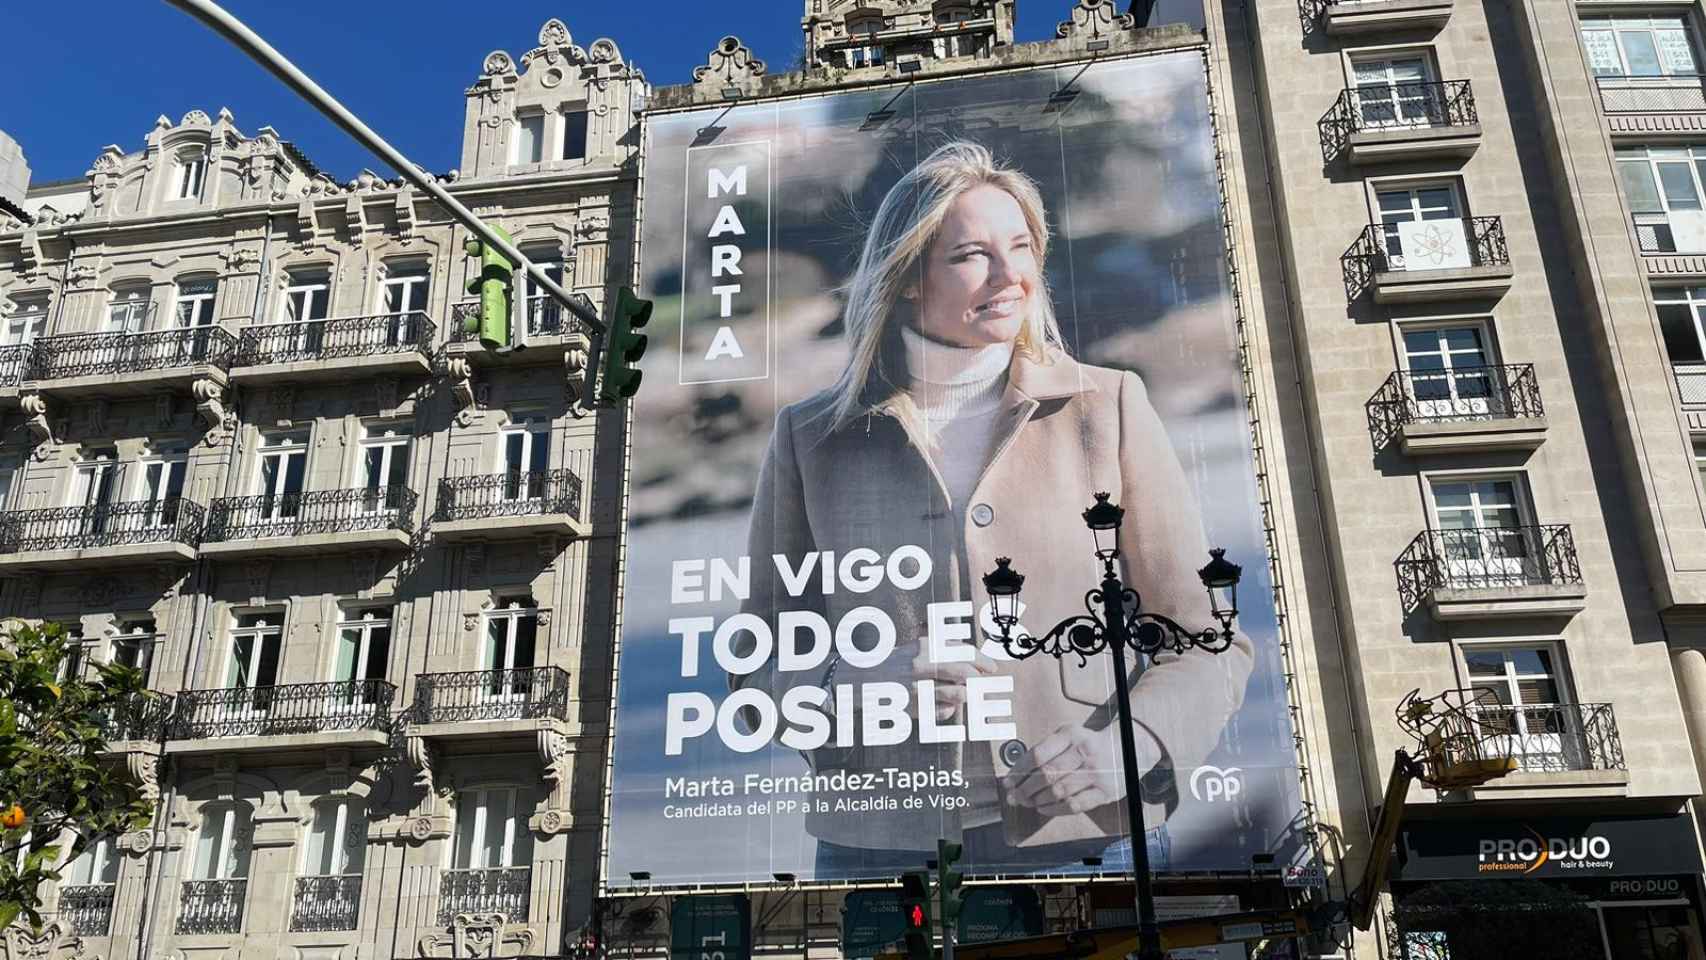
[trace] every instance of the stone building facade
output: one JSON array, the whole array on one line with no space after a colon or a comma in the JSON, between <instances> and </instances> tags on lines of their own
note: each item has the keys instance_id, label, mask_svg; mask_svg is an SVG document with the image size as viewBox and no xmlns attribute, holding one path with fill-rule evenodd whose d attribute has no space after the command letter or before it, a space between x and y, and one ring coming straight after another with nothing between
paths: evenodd
<instances>
[{"instance_id":1,"label":"stone building facade","mask_svg":"<svg viewBox=\"0 0 1706 960\"><path fill-rule=\"evenodd\" d=\"M461 164L447 188L601 307L633 274L643 112L1035 65L1198 48L1209 62L1254 441L1259 448L1307 812L1331 891L1359 878L1394 748L1407 745L1392 710L1408 690L1486 689L1520 771L1462 795L1411 789L1407 858L1378 934L1315 941L1315 954L1378 957L1403 944L1406 897L1454 877L1421 871L1440 836L1476 847L1530 825L1641 830L1700 863L1694 811L1706 758L1706 484L1706 105L1699 1L1205 0L1205 26L1144 23L1111 0L1062 1L1056 39L1015 44L1013 0L804 1L804 68L775 72L735 36L718 41L690 84L653 90L608 39L581 46L553 19L527 54L490 53L468 95ZM460 334L465 234L411 188L367 173L340 184L269 127L246 135L226 112L157 120L141 151L104 150L82 181L40 185L0 221L0 496L0 614L68 624L97 655L142 664L174 706L157 731L140 715L113 749L160 801L157 823L106 848L48 895L60 923L39 943L9 931L3 956L366 957L564 955L598 899L626 444L622 418L577 407L584 342L570 317L522 289L530 348L494 356ZM1633 844L1604 878L1560 881L1594 903L1609 957L1629 928L1701 944L1699 873L1649 870ZM778 956L836 956L841 893L778 881L752 890L755 945ZM672 893L615 897L600 911L606 948L662 956ZM1062 927L1091 923L1097 892L1064 883L1048 888L1049 913ZM1305 895L1272 876L1241 890L1247 905L1276 906ZM1224 893L1221 880L1163 884L1167 894ZM1662 894L1628 902L1607 879Z\"/></svg>"}]
</instances>

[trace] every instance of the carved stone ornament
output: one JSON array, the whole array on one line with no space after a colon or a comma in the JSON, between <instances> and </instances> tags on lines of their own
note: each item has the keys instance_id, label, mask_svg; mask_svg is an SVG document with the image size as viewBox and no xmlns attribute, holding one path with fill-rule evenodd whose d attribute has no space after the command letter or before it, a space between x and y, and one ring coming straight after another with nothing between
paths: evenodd
<instances>
[{"instance_id":1,"label":"carved stone ornament","mask_svg":"<svg viewBox=\"0 0 1706 960\"><path fill-rule=\"evenodd\" d=\"M25 426L36 441L31 455L38 461L45 460L51 455L54 441L52 426L48 418L48 407L45 399L40 393L31 393L20 396L19 407L26 416Z\"/></svg>"},{"instance_id":2,"label":"carved stone ornament","mask_svg":"<svg viewBox=\"0 0 1706 960\"><path fill-rule=\"evenodd\" d=\"M536 936L532 929L507 929L509 917L501 913L455 914L448 933L436 933L421 937L418 942L419 956L432 958L499 958L531 955Z\"/></svg>"},{"instance_id":3,"label":"carved stone ornament","mask_svg":"<svg viewBox=\"0 0 1706 960\"><path fill-rule=\"evenodd\" d=\"M260 604L266 601L272 565L272 561L268 557L243 561L242 570L251 603Z\"/></svg>"},{"instance_id":4,"label":"carved stone ornament","mask_svg":"<svg viewBox=\"0 0 1706 960\"><path fill-rule=\"evenodd\" d=\"M725 87L736 86L764 75L766 71L765 64L752 56L751 52L736 36L723 37L711 52L707 64L694 68L693 77L695 85L712 87L719 91Z\"/></svg>"},{"instance_id":5,"label":"carved stone ornament","mask_svg":"<svg viewBox=\"0 0 1706 960\"><path fill-rule=\"evenodd\" d=\"M1071 12L1071 19L1058 23L1056 37L1063 39L1074 37L1093 39L1135 29L1135 16L1130 13L1120 13L1118 6L1113 0L1079 0Z\"/></svg>"},{"instance_id":6,"label":"carved stone ornament","mask_svg":"<svg viewBox=\"0 0 1706 960\"><path fill-rule=\"evenodd\" d=\"M571 764L571 754L567 737L555 731L541 730L537 734L537 747L545 779L555 784L564 782Z\"/></svg>"},{"instance_id":7,"label":"carved stone ornament","mask_svg":"<svg viewBox=\"0 0 1706 960\"><path fill-rule=\"evenodd\" d=\"M426 738L417 736L408 736L404 745L408 761L415 774L413 782L416 787L427 792L429 796L437 792L434 779L434 767L437 752ZM410 822L408 829L409 835L417 840L423 841L431 836L432 824L430 817L422 816Z\"/></svg>"},{"instance_id":8,"label":"carved stone ornament","mask_svg":"<svg viewBox=\"0 0 1706 960\"><path fill-rule=\"evenodd\" d=\"M228 273L238 273L249 269L259 264L261 260L261 251L245 247L241 247L227 251L223 251L220 255L225 262Z\"/></svg>"},{"instance_id":9,"label":"carved stone ornament","mask_svg":"<svg viewBox=\"0 0 1706 960\"><path fill-rule=\"evenodd\" d=\"M93 285L97 279L99 271L93 264L85 263L73 265L68 271L64 281L67 286L73 289L82 289Z\"/></svg>"},{"instance_id":10,"label":"carved stone ornament","mask_svg":"<svg viewBox=\"0 0 1706 960\"><path fill-rule=\"evenodd\" d=\"M159 781L159 770L160 758L152 753L132 750L125 755L128 774L137 785L139 794L145 799L151 802L157 802L160 796Z\"/></svg>"},{"instance_id":11,"label":"carved stone ornament","mask_svg":"<svg viewBox=\"0 0 1706 960\"><path fill-rule=\"evenodd\" d=\"M212 121L208 114L201 110L197 109L190 111L184 115L180 122L180 126L187 125L211 126Z\"/></svg>"},{"instance_id":12,"label":"carved stone ornament","mask_svg":"<svg viewBox=\"0 0 1706 960\"><path fill-rule=\"evenodd\" d=\"M540 832L548 835L552 835L563 831L569 822L560 810L548 810L540 816L539 825Z\"/></svg>"},{"instance_id":13,"label":"carved stone ornament","mask_svg":"<svg viewBox=\"0 0 1706 960\"><path fill-rule=\"evenodd\" d=\"M588 57L591 62L601 64L614 64L622 62L622 57L616 44L609 38L600 38L592 43L588 49Z\"/></svg>"},{"instance_id":14,"label":"carved stone ornament","mask_svg":"<svg viewBox=\"0 0 1706 960\"><path fill-rule=\"evenodd\" d=\"M143 856L148 852L153 843L153 837L151 832L146 830L138 830L124 833L117 838L117 844L120 850L132 856Z\"/></svg>"},{"instance_id":15,"label":"carved stone ornament","mask_svg":"<svg viewBox=\"0 0 1706 960\"><path fill-rule=\"evenodd\" d=\"M430 817L422 816L410 820L407 827L408 836L415 842L424 842L430 838L433 832L433 824Z\"/></svg>"},{"instance_id":16,"label":"carved stone ornament","mask_svg":"<svg viewBox=\"0 0 1706 960\"><path fill-rule=\"evenodd\" d=\"M500 50L491 52L484 60L482 71L484 75L491 76L505 75L514 73L516 68L513 60L508 53Z\"/></svg>"},{"instance_id":17,"label":"carved stone ornament","mask_svg":"<svg viewBox=\"0 0 1706 960\"><path fill-rule=\"evenodd\" d=\"M227 406L224 385L206 377L193 382L191 391L196 401L196 409L206 425L205 440L209 447L218 447L228 438L236 426L235 410Z\"/></svg>"},{"instance_id":18,"label":"carved stone ornament","mask_svg":"<svg viewBox=\"0 0 1706 960\"><path fill-rule=\"evenodd\" d=\"M458 406L456 421L459 426L466 427L471 426L478 418L478 399L472 373L472 364L464 357L454 357L447 362L447 371L451 384L452 394Z\"/></svg>"},{"instance_id":19,"label":"carved stone ornament","mask_svg":"<svg viewBox=\"0 0 1706 960\"><path fill-rule=\"evenodd\" d=\"M5 928L3 935L4 954L7 960L62 960L84 956L85 942L61 921L56 920L46 924L39 933L22 924L12 924Z\"/></svg>"},{"instance_id":20,"label":"carved stone ornament","mask_svg":"<svg viewBox=\"0 0 1706 960\"><path fill-rule=\"evenodd\" d=\"M569 47L573 45L572 38L566 26L560 19L551 18L542 25L538 38L538 45L545 49Z\"/></svg>"}]
</instances>

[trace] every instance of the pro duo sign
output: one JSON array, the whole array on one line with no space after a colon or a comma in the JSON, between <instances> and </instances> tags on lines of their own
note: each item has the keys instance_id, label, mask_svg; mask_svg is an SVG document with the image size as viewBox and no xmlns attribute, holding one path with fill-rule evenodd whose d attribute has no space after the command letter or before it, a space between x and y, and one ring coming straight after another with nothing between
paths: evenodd
<instances>
[{"instance_id":1,"label":"pro duo sign","mask_svg":"<svg viewBox=\"0 0 1706 960\"><path fill-rule=\"evenodd\" d=\"M1596 834L1548 838L1530 828L1530 836L1518 838L1481 838L1478 843L1478 870L1482 873L1509 873L1531 874L1550 863L1562 871L1608 870L1616 866L1612 854L1612 843L1608 837Z\"/></svg>"}]
</instances>

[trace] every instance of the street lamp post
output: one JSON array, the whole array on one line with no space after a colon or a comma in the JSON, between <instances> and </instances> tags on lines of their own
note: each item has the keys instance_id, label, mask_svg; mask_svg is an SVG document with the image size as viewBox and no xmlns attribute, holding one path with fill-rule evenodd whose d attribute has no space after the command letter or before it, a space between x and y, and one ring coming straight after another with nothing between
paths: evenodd
<instances>
[{"instance_id":1,"label":"street lamp post","mask_svg":"<svg viewBox=\"0 0 1706 960\"><path fill-rule=\"evenodd\" d=\"M1108 649L1114 664L1124 782L1138 904L1140 960L1164 960L1156 920L1130 701L1126 651L1148 657L1167 650L1179 655L1195 647L1215 654L1229 649L1234 638L1233 624L1237 615L1236 590L1242 567L1225 559L1223 549L1212 549L1209 563L1196 572L1210 595L1212 613L1220 626L1192 630L1163 615L1142 610L1140 596L1121 581L1115 565L1118 559L1117 532L1125 512L1104 493L1095 493L1095 503L1082 514L1096 541L1096 557L1104 565L1101 584L1086 594L1086 613L1064 619L1039 638L1019 628L1018 597L1025 579L1005 557L996 559L997 568L981 578L991 599L992 619L1000 631L997 639L1013 659L1022 660L1043 652L1058 659L1073 653L1086 665L1090 656Z\"/></svg>"}]
</instances>

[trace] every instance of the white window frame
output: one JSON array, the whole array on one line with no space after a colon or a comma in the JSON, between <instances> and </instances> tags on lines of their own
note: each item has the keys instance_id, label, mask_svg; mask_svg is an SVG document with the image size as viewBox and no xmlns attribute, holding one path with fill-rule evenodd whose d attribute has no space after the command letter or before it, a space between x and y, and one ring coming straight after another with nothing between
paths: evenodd
<instances>
[{"instance_id":1,"label":"white window frame","mask_svg":"<svg viewBox=\"0 0 1706 960\"><path fill-rule=\"evenodd\" d=\"M153 303L150 286L144 283L131 283L113 287L109 292L105 320L106 332L133 334L147 331Z\"/></svg>"},{"instance_id":2,"label":"white window frame","mask_svg":"<svg viewBox=\"0 0 1706 960\"><path fill-rule=\"evenodd\" d=\"M1581 40L1587 65L1596 78L1607 80L1655 80L1687 78L1693 80L1700 72L1700 47L1694 19L1680 8L1669 16L1614 14L1603 16L1585 16L1581 18ZM1629 72L1629 54L1624 42L1626 33L1646 32L1650 35L1661 70L1659 74L1633 74ZM1617 53L1618 71L1601 73L1594 67L1593 56L1596 46L1587 38L1589 33L1611 33L1611 48ZM1673 69L1677 65L1658 40L1658 31L1674 31L1680 27L1691 61L1686 72Z\"/></svg>"},{"instance_id":3,"label":"white window frame","mask_svg":"<svg viewBox=\"0 0 1706 960\"><path fill-rule=\"evenodd\" d=\"M1425 479L1431 528L1442 533L1443 561L1450 580L1497 575L1515 583L1536 581L1542 560L1522 532L1513 535L1520 548L1514 551L1503 547L1505 556L1487 556L1489 538L1500 535L1496 533L1478 533L1472 540L1463 535L1457 546L1473 548L1454 558L1449 531L1468 529L1480 531L1523 530L1536 526L1530 491L1526 474L1519 472L1427 474ZM1474 523L1470 528L1448 527L1441 521L1440 487L1447 485L1468 485L1469 507ZM1489 524L1487 519L1505 506L1497 503L1483 505L1478 484L1509 483L1512 491L1510 509L1515 521L1512 525ZM1455 511L1463 508L1446 508Z\"/></svg>"},{"instance_id":4,"label":"white window frame","mask_svg":"<svg viewBox=\"0 0 1706 960\"><path fill-rule=\"evenodd\" d=\"M278 323L303 323L323 320L330 316L330 297L331 287L329 274L317 271L305 270L287 274L287 282L280 300Z\"/></svg>"},{"instance_id":5,"label":"white window frame","mask_svg":"<svg viewBox=\"0 0 1706 960\"><path fill-rule=\"evenodd\" d=\"M116 884L121 859L116 848L115 837L104 836L87 845L79 856L67 862L61 871L63 877L59 886L112 886ZM103 878L110 873L111 879ZM77 879L80 872L83 876Z\"/></svg>"},{"instance_id":6,"label":"white window frame","mask_svg":"<svg viewBox=\"0 0 1706 960\"><path fill-rule=\"evenodd\" d=\"M305 830L300 875L306 877L327 877L360 876L364 871L367 834L365 804L361 798L352 795L325 796L313 803L308 823ZM332 816L332 830L328 833L320 831L322 810L336 809ZM319 844L321 856L318 860L314 857L316 840ZM324 869L330 859L330 866L339 868L329 872ZM359 827L359 834L351 831L352 824Z\"/></svg>"},{"instance_id":7,"label":"white window frame","mask_svg":"<svg viewBox=\"0 0 1706 960\"><path fill-rule=\"evenodd\" d=\"M48 316L50 298L44 293L38 294L18 295L13 298L13 309L6 318L4 327L0 329L0 347L30 344L43 333Z\"/></svg>"},{"instance_id":8,"label":"white window frame","mask_svg":"<svg viewBox=\"0 0 1706 960\"><path fill-rule=\"evenodd\" d=\"M458 791L451 854L452 870L486 870L530 868L532 856L530 832L526 829L527 809L522 787L487 787ZM497 862L488 864L484 842L488 821L494 814L505 818L502 845L497 854ZM503 807L494 802L501 796Z\"/></svg>"},{"instance_id":9,"label":"white window frame","mask_svg":"<svg viewBox=\"0 0 1706 960\"><path fill-rule=\"evenodd\" d=\"M367 335L382 338L374 344L393 345L412 341L416 329L408 322L411 315L425 312L430 305L432 273L429 265L410 262L388 267L386 275L379 287L375 315L391 318L383 332L377 330ZM399 291L397 296L401 309L391 310L388 305L393 290ZM411 307L410 303L416 299L417 289L419 305Z\"/></svg>"},{"instance_id":10,"label":"white window frame","mask_svg":"<svg viewBox=\"0 0 1706 960\"><path fill-rule=\"evenodd\" d=\"M517 113L515 123L516 136L512 138L510 163L515 166L534 165L543 162L547 155L547 144L551 126L547 114L538 110L524 110ZM526 128L526 124L534 121L538 124L538 133L533 142L533 156L524 156L522 150L522 131Z\"/></svg>"},{"instance_id":11,"label":"white window frame","mask_svg":"<svg viewBox=\"0 0 1706 960\"><path fill-rule=\"evenodd\" d=\"M551 468L552 431L550 422L542 419L529 418L512 422L499 430L497 471L506 478L502 494L504 500L511 501L539 499L546 494L544 476L536 476L530 483L519 480L531 473L547 474ZM521 437L521 452L519 469L512 471L508 455L511 437ZM534 452L544 443L543 465L536 471L533 466L535 459ZM513 474L517 475L517 481L512 485L507 478Z\"/></svg>"},{"instance_id":12,"label":"white window frame","mask_svg":"<svg viewBox=\"0 0 1706 960\"><path fill-rule=\"evenodd\" d=\"M393 608L384 607L368 607L357 610L341 610L333 633L334 649L330 664L329 681L333 683L351 682L353 687L347 697L337 698L340 706L355 707L371 704L360 695L360 684L367 680L374 650L374 636L381 628L387 632L383 659L388 661L393 651L395 636ZM350 662L349 676L345 676L342 664L346 633L353 634L353 655ZM381 661L378 679L384 679L388 674L388 662Z\"/></svg>"},{"instance_id":13,"label":"white window frame","mask_svg":"<svg viewBox=\"0 0 1706 960\"><path fill-rule=\"evenodd\" d=\"M591 119L592 115L588 104L580 103L561 108L558 112L557 133L551 157L566 161L582 161L591 156L590 143L592 131ZM580 142L578 155L570 156L571 132L575 124L570 119L576 115L580 116Z\"/></svg>"},{"instance_id":14,"label":"white window frame","mask_svg":"<svg viewBox=\"0 0 1706 960\"><path fill-rule=\"evenodd\" d=\"M150 504L144 522L149 527L167 525L175 521L177 507L167 504L174 496L181 501L187 481L187 452L175 449L165 449L139 459L136 483L132 497L133 501ZM151 493L149 487L150 473L158 470L161 481ZM177 482L178 494L170 494L174 478Z\"/></svg>"},{"instance_id":15,"label":"white window frame","mask_svg":"<svg viewBox=\"0 0 1706 960\"><path fill-rule=\"evenodd\" d=\"M1397 129L1426 128L1443 118L1443 104L1430 104L1430 97L1437 101L1442 94L1437 86L1439 75L1429 51L1410 49L1350 54L1348 59L1349 83L1359 128ZM1420 75L1416 77L1399 76L1396 67L1413 62L1420 64ZM1382 76L1377 79L1364 78L1364 70L1380 65ZM1371 116L1371 109L1385 103L1387 116ZM1406 91L1406 85L1416 89Z\"/></svg>"},{"instance_id":16,"label":"white window frame","mask_svg":"<svg viewBox=\"0 0 1706 960\"><path fill-rule=\"evenodd\" d=\"M1486 418L1507 413L1502 381L1496 371L1488 369L1499 366L1500 361L1491 323L1485 318L1456 319L1398 323L1400 361L1404 370L1410 374L1411 399L1422 416L1435 419L1454 418ZM1448 331L1471 330L1479 341L1481 364L1459 364L1458 356L1468 356L1469 350L1453 349L1445 340ZM1437 350L1413 355L1409 342L1410 334L1432 333ZM1417 355L1438 356L1443 364L1440 369L1418 371L1411 363ZM1425 381L1445 386L1446 396L1424 398L1421 384Z\"/></svg>"},{"instance_id":17,"label":"white window frame","mask_svg":"<svg viewBox=\"0 0 1706 960\"><path fill-rule=\"evenodd\" d=\"M9 466L0 466L0 511L8 510L11 498L12 489L15 480L16 468Z\"/></svg>"},{"instance_id":18,"label":"white window frame","mask_svg":"<svg viewBox=\"0 0 1706 960\"><path fill-rule=\"evenodd\" d=\"M233 612L227 634L225 665L221 689L260 691L277 685L282 662L285 613L281 608ZM260 679L261 668L266 660L265 652L269 643L273 648L274 671L269 684L250 683L244 686L238 686L240 665L239 642L244 636L250 639L250 647L246 666L251 681ZM264 714L270 705L270 698L255 697L245 704L233 704L233 710L240 714ZM251 617L257 618L256 622L245 624L244 620Z\"/></svg>"},{"instance_id":19,"label":"white window frame","mask_svg":"<svg viewBox=\"0 0 1706 960\"><path fill-rule=\"evenodd\" d=\"M156 620L149 618L123 618L115 622L113 629L107 634L108 654L108 663L121 664L120 652L126 645L135 650L135 663L130 665L142 672L145 685L150 679L157 646L161 639Z\"/></svg>"},{"instance_id":20,"label":"white window frame","mask_svg":"<svg viewBox=\"0 0 1706 960\"><path fill-rule=\"evenodd\" d=\"M532 336L553 336L562 334L565 311L552 295L536 283L530 273L524 273L522 286L525 306L522 319L528 324L527 331ZM559 286L564 286L566 266L559 249L553 247L549 250L540 250L537 257L528 252L529 259Z\"/></svg>"},{"instance_id":21,"label":"white window frame","mask_svg":"<svg viewBox=\"0 0 1706 960\"><path fill-rule=\"evenodd\" d=\"M1527 641L1480 641L1460 643L1465 685L1471 687L1493 683L1501 685L1507 701L1504 705L1478 707L1484 722L1494 725L1493 730L1508 724L1509 733L1492 737L1492 743L1499 753L1508 753L1526 766L1541 769L1579 769L1585 765L1586 744L1573 734L1565 709L1575 707L1577 702L1562 642L1555 640L1531 640ZM1518 651L1544 651L1551 661L1552 673L1520 673L1511 654ZM1470 652L1501 654L1504 672L1497 679L1473 674L1469 661ZM1527 702L1522 699L1521 684L1523 680L1545 680L1550 682L1557 696L1554 702ZM1548 730L1536 720L1545 716L1546 708L1556 708L1562 730Z\"/></svg>"},{"instance_id":22,"label":"white window frame","mask_svg":"<svg viewBox=\"0 0 1706 960\"><path fill-rule=\"evenodd\" d=\"M1701 171L1706 165L1706 144L1676 145L1634 145L1616 148L1614 158L1618 173L1618 184L1632 217L1640 250L1649 253L1706 253L1706 175ZM1630 196L1627 171L1640 167L1659 203L1659 210L1635 210L1635 197ZM1693 206L1672 197L1660 170L1679 168L1688 170L1689 185L1694 194ZM1656 231L1661 226L1671 235L1668 247ZM1695 223L1686 223L1692 217Z\"/></svg>"},{"instance_id":23,"label":"white window frame","mask_svg":"<svg viewBox=\"0 0 1706 960\"><path fill-rule=\"evenodd\" d=\"M255 452L254 487L255 495L271 498L262 518L267 522L295 517L300 507L300 496L308 490L308 437L302 433L290 432L274 434L263 434ZM287 489L290 457L300 457L302 465L301 488L295 492L297 499L293 502ZM267 489L265 462L269 457L279 459L279 468L274 470L273 489Z\"/></svg>"},{"instance_id":24,"label":"white window frame","mask_svg":"<svg viewBox=\"0 0 1706 960\"><path fill-rule=\"evenodd\" d=\"M396 464L401 463L402 476L397 486L406 487L409 482L412 436L396 424L365 425L358 445L359 455L355 463L356 477L353 485L368 492L363 505L368 512L382 512L399 509L401 497L381 496L381 491L387 491L391 485L388 481ZM381 458L379 475L376 483L369 473L368 462L370 454L378 451Z\"/></svg>"},{"instance_id":25,"label":"white window frame","mask_svg":"<svg viewBox=\"0 0 1706 960\"><path fill-rule=\"evenodd\" d=\"M200 199L203 190L208 162L208 152L203 148L179 151L174 158L174 173L172 201L187 201Z\"/></svg>"},{"instance_id":26,"label":"white window frame","mask_svg":"<svg viewBox=\"0 0 1706 960\"><path fill-rule=\"evenodd\" d=\"M195 855L190 865L191 881L215 881L247 878L252 850L253 814L247 806L232 802L224 802L202 810L202 824L195 833ZM216 856L208 857L209 832L213 834L212 852ZM207 829L214 816L219 818L212 832ZM242 819L237 816L240 810L246 814ZM209 859L215 861L210 865L203 863Z\"/></svg>"},{"instance_id":27,"label":"white window frame","mask_svg":"<svg viewBox=\"0 0 1706 960\"><path fill-rule=\"evenodd\" d=\"M174 300L172 313L174 326L180 328L206 327L215 324L215 303L218 293L219 283L217 277L200 276L180 279L174 283ZM191 292L185 292L191 286L198 288ZM187 319L185 308L189 307ZM199 289L205 285L206 289Z\"/></svg>"},{"instance_id":28,"label":"white window frame","mask_svg":"<svg viewBox=\"0 0 1706 960\"><path fill-rule=\"evenodd\" d=\"M541 665L537 602L530 596L513 596L498 599L493 608L486 610L482 617L482 669L491 675L483 689L485 699L501 701L525 700L529 694L529 683L523 678L516 676L514 671L535 669ZM518 640L523 621L532 621L533 639L529 662L523 666L517 663ZM498 630L503 634L501 652L494 634ZM508 673L510 680L505 684L502 675Z\"/></svg>"},{"instance_id":29,"label":"white window frame","mask_svg":"<svg viewBox=\"0 0 1706 960\"><path fill-rule=\"evenodd\" d=\"M1431 181L1374 183L1371 187L1371 200L1376 221L1382 228L1384 251L1389 269L1402 270L1404 260L1397 227L1397 223L1436 220L1463 222L1469 217L1465 194L1461 184L1455 180L1429 180ZM1386 211L1381 202L1382 195L1404 194L1408 196L1407 216L1396 219L1398 211ZM1445 190L1451 201L1446 207L1424 205L1421 195L1424 191ZM1449 212L1449 216L1432 215L1442 210ZM1466 240L1472 244L1473 240L1465 229Z\"/></svg>"},{"instance_id":30,"label":"white window frame","mask_svg":"<svg viewBox=\"0 0 1706 960\"><path fill-rule=\"evenodd\" d=\"M123 492L114 488L120 484L120 465L115 450L107 447L84 455L73 464L72 481L68 488L66 505L76 507L110 505L119 501ZM105 487L105 495L98 498L92 497L98 487Z\"/></svg>"}]
</instances>

